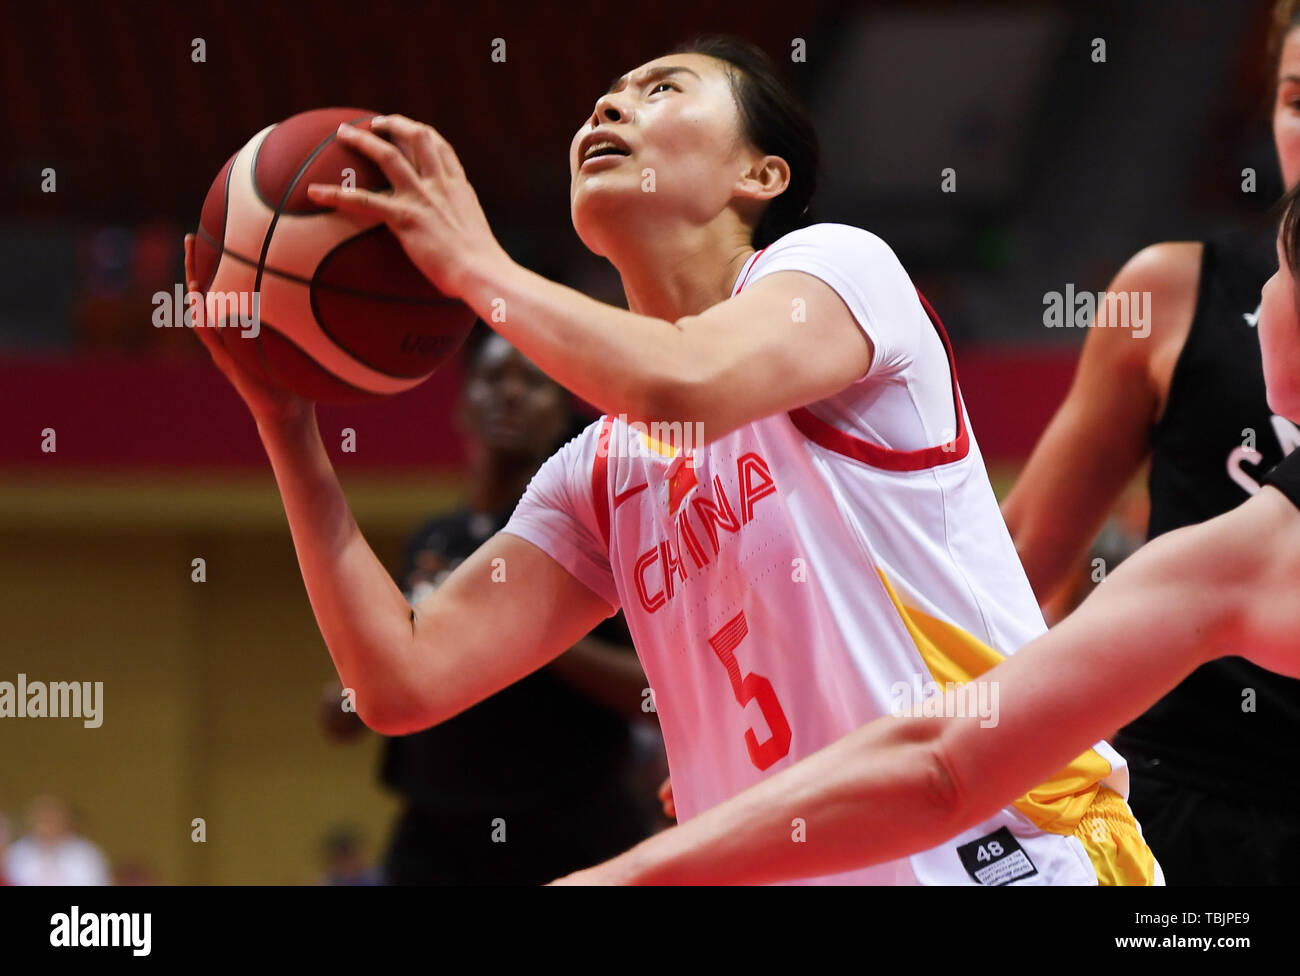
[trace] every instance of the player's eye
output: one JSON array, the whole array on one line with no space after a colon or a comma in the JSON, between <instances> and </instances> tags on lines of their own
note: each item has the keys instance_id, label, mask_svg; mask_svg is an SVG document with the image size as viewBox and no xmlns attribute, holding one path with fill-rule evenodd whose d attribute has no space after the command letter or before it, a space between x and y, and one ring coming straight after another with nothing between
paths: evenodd
<instances>
[{"instance_id":1,"label":"player's eye","mask_svg":"<svg viewBox=\"0 0 1300 976\"><path fill-rule=\"evenodd\" d=\"M666 88L672 90L678 90L676 86L667 82L659 82L653 86L649 94L654 94L662 88Z\"/></svg>"}]
</instances>

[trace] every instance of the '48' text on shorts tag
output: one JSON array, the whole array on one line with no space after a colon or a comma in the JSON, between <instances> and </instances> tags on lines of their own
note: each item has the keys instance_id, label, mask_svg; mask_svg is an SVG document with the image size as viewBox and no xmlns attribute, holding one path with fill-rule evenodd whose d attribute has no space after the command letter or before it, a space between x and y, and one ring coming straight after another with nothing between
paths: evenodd
<instances>
[{"instance_id":1,"label":"'48' text on shorts tag","mask_svg":"<svg viewBox=\"0 0 1300 976\"><path fill-rule=\"evenodd\" d=\"M986 885L1004 885L1038 873L1032 862L1006 826L988 835L958 847L957 852L966 870L976 882Z\"/></svg>"}]
</instances>

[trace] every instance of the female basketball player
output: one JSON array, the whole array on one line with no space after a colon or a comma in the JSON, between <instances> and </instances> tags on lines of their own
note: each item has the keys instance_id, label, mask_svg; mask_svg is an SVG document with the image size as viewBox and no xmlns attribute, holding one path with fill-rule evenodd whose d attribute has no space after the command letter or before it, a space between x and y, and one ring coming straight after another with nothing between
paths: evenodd
<instances>
[{"instance_id":1,"label":"female basketball player","mask_svg":"<svg viewBox=\"0 0 1300 976\"><path fill-rule=\"evenodd\" d=\"M1268 406L1256 327L1261 287L1276 268L1274 227L1219 234L1203 242L1166 242L1146 248L1128 262L1109 287L1112 292L1151 294L1151 333L1138 342L1127 327L1091 329L1071 391L1035 450L1002 509L1032 586L1043 601L1063 583L1121 492L1148 458L1151 462L1149 538L1223 514L1258 492L1260 476L1300 444L1300 428ZM1132 785L1129 801L1171 884L1293 883L1300 866L1300 784L1277 776L1278 765L1289 763L1300 734L1300 682L1265 671L1238 656L1207 663L1119 733L1113 743L1129 762ZM1275 81L1272 118L1275 146L1286 187L1300 181L1300 0L1283 0L1277 6L1271 58ZM1251 711L1241 708L1242 689L1252 688L1257 702ZM1098 325L1126 326L1101 311Z\"/></svg>"},{"instance_id":2,"label":"female basketball player","mask_svg":"<svg viewBox=\"0 0 1300 976\"><path fill-rule=\"evenodd\" d=\"M817 150L811 124L760 51L742 42L713 38L648 63L615 81L573 138L570 157L572 222L584 243L619 269L631 310L604 305L519 267L497 243L452 148L431 128L397 116L371 123L378 135L344 126L338 136L384 168L391 194L315 185L316 202L388 222L415 263L445 293L458 296L542 369L608 414L544 464L509 523L412 610L361 537L321 443L311 406L240 370L202 330L198 330L251 409L277 478L312 606L342 681L357 692L357 714L380 732L403 733L438 723L551 660L621 605L648 678L665 739L679 818L688 819L903 705L899 690L973 677L1044 630L967 423L945 335L888 246L864 230L835 224L802 225L814 185ZM932 850L863 870L841 871L822 855L782 875L839 883L1160 883L1159 868L1122 798L1123 761L1100 741L1055 779ZM991 875L972 857L982 840L1010 837L1017 852ZM1107 817L1123 861L1082 827L1085 817Z\"/></svg>"},{"instance_id":3,"label":"female basketball player","mask_svg":"<svg viewBox=\"0 0 1300 976\"><path fill-rule=\"evenodd\" d=\"M897 858L974 826L1013 795L1044 779L1089 743L1138 714L1197 667L1224 654L1244 654L1264 669L1300 678L1300 452L1294 452L1264 477L1265 486L1242 506L1202 524L1175 530L1150 543L1122 564L1065 620L972 684L998 689L998 724L986 728L979 718L884 717L698 817L649 839L613 861L562 879L562 883L745 883L778 880L806 870L837 871ZM1277 249L1280 269L1265 285L1258 327L1270 406L1280 415L1300 421L1300 191L1299 186L1290 192ZM1113 831L1109 818L1085 815L1084 822L1102 838ZM1005 840L984 847L994 864L1006 857ZM806 823L806 842L791 843L791 821ZM948 693L948 715L956 714L957 693ZM1120 862L1129 855L1118 845L1112 854Z\"/></svg>"}]
</instances>

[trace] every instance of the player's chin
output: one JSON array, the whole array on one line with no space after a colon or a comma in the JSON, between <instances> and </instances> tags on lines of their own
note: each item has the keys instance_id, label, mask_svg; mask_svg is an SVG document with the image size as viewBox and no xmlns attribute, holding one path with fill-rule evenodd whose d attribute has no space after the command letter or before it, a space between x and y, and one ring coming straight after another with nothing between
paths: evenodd
<instances>
[{"instance_id":1,"label":"player's chin","mask_svg":"<svg viewBox=\"0 0 1300 976\"><path fill-rule=\"evenodd\" d=\"M627 233L629 219L633 219L636 214L673 205L678 202L663 193L647 191L633 173L623 171L610 171L593 174L591 178L580 181L576 188L571 208L575 226L585 226L597 233Z\"/></svg>"},{"instance_id":2,"label":"player's chin","mask_svg":"<svg viewBox=\"0 0 1300 976\"><path fill-rule=\"evenodd\" d=\"M577 174L572 185L571 202L575 213L597 208L602 212L621 206L626 206L636 198L646 195L635 172L628 166Z\"/></svg>"}]
</instances>

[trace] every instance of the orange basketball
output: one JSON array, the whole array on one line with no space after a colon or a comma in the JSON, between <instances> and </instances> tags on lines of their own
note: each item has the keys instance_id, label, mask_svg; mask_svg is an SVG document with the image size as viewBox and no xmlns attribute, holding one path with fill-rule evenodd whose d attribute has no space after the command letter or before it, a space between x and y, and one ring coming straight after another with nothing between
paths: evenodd
<instances>
[{"instance_id":1,"label":"orange basketball","mask_svg":"<svg viewBox=\"0 0 1300 976\"><path fill-rule=\"evenodd\" d=\"M211 186L203 206L194 249L194 268L204 298L204 327L215 327L235 360L276 385L322 403L347 403L404 392L424 381L459 348L475 321L475 313L460 300L443 295L411 262L387 226L317 206L306 196L309 183L348 183L371 191L389 188L379 167L335 138L341 121L365 127L377 113L351 108L325 108L301 113L258 133L226 162Z\"/></svg>"}]
</instances>

